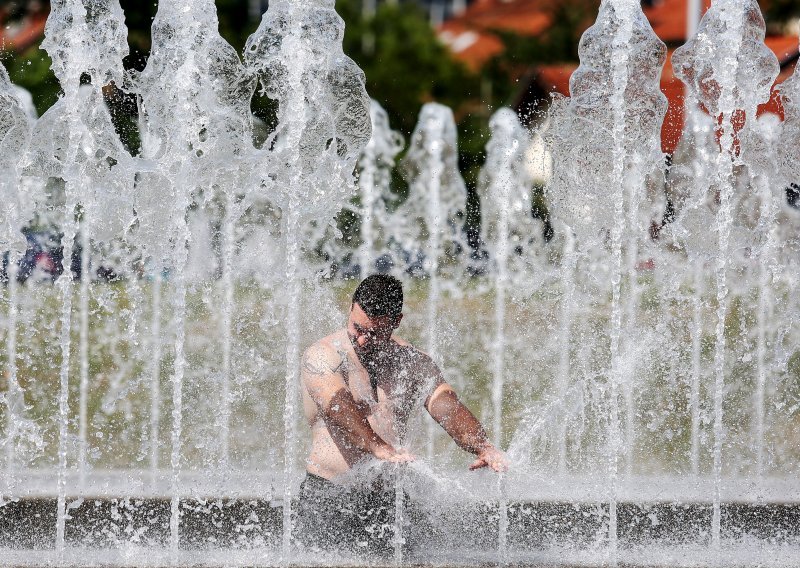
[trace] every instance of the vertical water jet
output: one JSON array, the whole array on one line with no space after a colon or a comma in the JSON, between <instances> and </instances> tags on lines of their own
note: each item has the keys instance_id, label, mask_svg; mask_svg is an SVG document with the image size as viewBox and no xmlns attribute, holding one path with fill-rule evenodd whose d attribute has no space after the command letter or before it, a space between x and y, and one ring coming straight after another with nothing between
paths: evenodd
<instances>
[{"instance_id":1,"label":"vertical water jet","mask_svg":"<svg viewBox=\"0 0 800 568\"><path fill-rule=\"evenodd\" d=\"M390 128L388 113L373 99L370 103L370 113L372 129L372 135L358 162L358 184L361 204L359 211L361 215L360 231L361 241L358 250L359 265L362 277L367 276L375 267L376 256L381 250L386 251L389 245L392 229L387 208L387 203L391 195L390 185L392 169L395 165L395 157L403 149L404 143L402 135Z\"/></svg>"},{"instance_id":2,"label":"vertical water jet","mask_svg":"<svg viewBox=\"0 0 800 568\"><path fill-rule=\"evenodd\" d=\"M702 347L705 319L707 277L706 267L715 257L715 245L709 239L697 238L714 223L714 161L718 151L712 119L695 104L687 103L684 133L673 155L673 162L667 182L667 189L674 211L672 222L666 225L662 231L662 239L672 244L686 256L685 266L691 290L687 303L692 314L690 329L690 366L687 379L689 391L688 398L691 424L690 429L689 466L694 476L700 475L701 441L701 388L705 374ZM671 260L677 263L681 257Z\"/></svg>"},{"instance_id":3,"label":"vertical water jet","mask_svg":"<svg viewBox=\"0 0 800 568\"><path fill-rule=\"evenodd\" d=\"M729 242L736 196L734 192L734 165L739 162L738 149L740 132L735 120L743 118L749 122L755 117L757 105L770 99L770 90L779 70L777 58L764 44L765 24L756 0L716 0L701 21L697 35L674 53L672 63L674 71L705 107L716 123L720 149L716 162L717 211L716 228L718 249L715 268L716 288L716 314L714 368L714 448L713 452L714 500L711 531L712 547L720 548L721 512L722 445L724 440L723 403L725 383L726 341L726 317L728 309L728 284Z\"/></svg>"},{"instance_id":4,"label":"vertical water jet","mask_svg":"<svg viewBox=\"0 0 800 568\"><path fill-rule=\"evenodd\" d=\"M78 445L78 465L81 486L85 485L87 462L87 453L89 374L89 289L90 275L89 264L90 260L89 249L89 241L87 228L85 224L79 233L81 247L80 252L80 268L79 311L80 315L79 326L79 422ZM87 215L86 211L82 211L82 215Z\"/></svg>"},{"instance_id":5,"label":"vertical water jet","mask_svg":"<svg viewBox=\"0 0 800 568\"><path fill-rule=\"evenodd\" d=\"M153 275L151 285L151 317L149 342L150 346L149 383L149 400L150 404L149 419L149 463L152 484L154 488L158 477L159 461L159 435L161 416L161 371L162 349L161 324L161 298L162 276L160 267Z\"/></svg>"},{"instance_id":6,"label":"vertical water jet","mask_svg":"<svg viewBox=\"0 0 800 568\"><path fill-rule=\"evenodd\" d=\"M354 189L353 172L357 159L370 137L369 99L364 88L364 75L354 62L343 54L341 46L344 24L334 9L334 0L302 0L298 2L280 0L271 3L255 33L248 39L245 49L245 61L251 74L256 77L267 96L278 101L278 125L265 146L263 170L256 173L260 186L268 191L269 199L281 209L281 233L285 255L284 277L288 290L286 307L284 433L282 563L290 562L292 538L292 503L295 468L296 410L299 385L300 319L302 284L307 275L301 259L304 230L309 224L330 225L338 211L350 198Z\"/></svg>"},{"instance_id":7,"label":"vertical water jet","mask_svg":"<svg viewBox=\"0 0 800 568\"><path fill-rule=\"evenodd\" d=\"M183 428L183 395L186 366L186 268L190 233L186 215L196 188L212 187L228 172L230 156L241 159L250 145L252 124L249 109L250 81L235 50L219 36L217 14L213 1L205 0L188 4L175 0L161 0L152 27L152 51L146 67L138 78L143 122L143 158L154 163L153 170L140 178L140 191L137 195L138 237L153 260L157 271L165 263L169 267L175 335L173 371L171 376L172 398L170 548L174 555L179 548L181 451ZM168 196L170 207L163 207L163 199Z\"/></svg>"},{"instance_id":8,"label":"vertical water jet","mask_svg":"<svg viewBox=\"0 0 800 568\"><path fill-rule=\"evenodd\" d=\"M0 197L4 205L0 218L0 243L4 250L9 250L6 273L8 305L5 343L7 388L3 401L6 408L5 464L6 478L10 484L15 461L15 450L18 434L24 420L25 403L23 391L19 383L17 360L18 286L18 267L25 250L26 242L21 231L23 225L32 213L33 205L32 196L26 195L21 180L21 160L30 142L32 122L26 112L17 90L10 81L4 65L0 64L0 159Z\"/></svg>"},{"instance_id":9,"label":"vertical water jet","mask_svg":"<svg viewBox=\"0 0 800 568\"><path fill-rule=\"evenodd\" d=\"M502 413L505 376L507 288L529 270L539 268L530 266L523 262L530 254L537 227L530 213L531 204L530 191L532 180L525 160L530 141L528 135L511 109L502 108L493 115L489 124L491 137L486 147L486 161L479 178L479 189L482 206L482 238L490 253L489 271L494 295L494 338L491 345L492 401L492 435L495 445L500 446L502 434Z\"/></svg>"},{"instance_id":10,"label":"vertical water jet","mask_svg":"<svg viewBox=\"0 0 800 568\"><path fill-rule=\"evenodd\" d=\"M96 187L96 177L105 175L112 167L104 168L101 163L108 154L118 156L119 145L103 100L102 87L111 82L122 83L122 59L127 53L126 29L122 12L116 0L104 0L87 4L80 0L57 0L52 2L42 46L51 57L53 70L63 89L63 97L37 122L34 139L38 140L32 156L31 170L47 172L64 180L65 204L61 220L62 273L57 281L61 296L60 339L61 348L59 409L58 494L56 525L56 551L63 556L66 495L68 411L73 289L71 263L74 241L77 231L76 216L79 205L89 206L94 196L88 188ZM89 83L81 86L86 77Z\"/></svg>"},{"instance_id":11,"label":"vertical water jet","mask_svg":"<svg viewBox=\"0 0 800 568\"><path fill-rule=\"evenodd\" d=\"M646 175L661 164L660 129L666 110L666 99L659 87L660 73L666 58L666 47L655 35L638 2L631 0L605 0L601 5L596 23L583 34L579 47L580 65L570 79L571 99L557 99L551 111L553 130L549 133L553 150L553 178L547 192L552 198L553 215L573 231L582 250L608 250L610 257L611 300L609 330L609 366L606 372L608 414L607 441L608 498L609 502L608 537L612 560L616 562L618 461L623 448L619 402L620 388L633 378L628 371L632 365L630 349L622 350L623 330L622 287L624 242L636 242L636 226L628 227L629 215L638 216L636 206L644 189ZM630 447L634 440L625 440Z\"/></svg>"},{"instance_id":12,"label":"vertical water jet","mask_svg":"<svg viewBox=\"0 0 800 568\"><path fill-rule=\"evenodd\" d=\"M395 212L400 252L405 258L405 271L417 276L424 276L429 283L425 306L425 346L428 353L435 361L439 362L439 307L443 285L457 283L464 274L467 249L462 230L462 218L466 204L466 189L457 166L457 130L451 109L436 103L425 103L409 144L409 149L400 166L409 184L409 196ZM432 457L435 423L428 420L426 456Z\"/></svg>"},{"instance_id":13,"label":"vertical water jet","mask_svg":"<svg viewBox=\"0 0 800 568\"><path fill-rule=\"evenodd\" d=\"M222 318L221 322L222 334L221 403L219 422L220 454L219 458L221 471L225 471L229 468L230 438L231 357L232 347L232 316L234 308L234 294L235 290L232 272L233 268L234 242L234 215L232 210L234 206L232 197L228 194L222 224L222 243L221 247L222 265Z\"/></svg>"},{"instance_id":14,"label":"vertical water jet","mask_svg":"<svg viewBox=\"0 0 800 568\"><path fill-rule=\"evenodd\" d=\"M788 183L782 179L776 144L780 140L781 126L779 116L772 114L764 114L757 119L742 144L742 152L747 161L757 205L753 203L751 215L757 212L758 220L754 227L756 238L754 253L758 258L756 321L756 382L753 400L755 423L753 430L756 476L760 485L764 481L766 420L766 392L772 381L772 361L768 360L768 353L773 342L773 330L768 328L774 310L773 283L776 279L777 267L777 226L780 201L785 198L783 187Z\"/></svg>"},{"instance_id":15,"label":"vertical water jet","mask_svg":"<svg viewBox=\"0 0 800 568\"><path fill-rule=\"evenodd\" d=\"M561 293L559 316L559 359L556 378L556 395L559 400L566 402L567 393L570 386L571 333L573 321L573 305L575 298L575 275L577 263L577 254L575 248L575 240L571 230L566 227L562 253L561 272ZM567 420L561 420L557 426L558 460L558 472L562 475L567 472Z\"/></svg>"}]
</instances>

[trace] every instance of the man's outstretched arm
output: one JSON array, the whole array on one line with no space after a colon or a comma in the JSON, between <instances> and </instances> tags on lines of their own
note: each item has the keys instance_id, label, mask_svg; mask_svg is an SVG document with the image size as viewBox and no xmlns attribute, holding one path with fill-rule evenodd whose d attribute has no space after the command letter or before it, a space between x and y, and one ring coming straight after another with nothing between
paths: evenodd
<instances>
[{"instance_id":1,"label":"man's outstretched arm","mask_svg":"<svg viewBox=\"0 0 800 568\"><path fill-rule=\"evenodd\" d=\"M371 427L366 416L356 403L343 378L336 368L337 360L320 347L312 347L303 356L301 374L303 384L318 408L329 430L336 430L351 446L382 460L393 462L407 462L413 460L413 456L405 451L396 449L381 438Z\"/></svg>"},{"instance_id":2,"label":"man's outstretched arm","mask_svg":"<svg viewBox=\"0 0 800 568\"><path fill-rule=\"evenodd\" d=\"M476 461L471 464L470 469L476 469L488 466L495 471L502 472L508 470L508 461L504 454L491 443L483 427L470 411L459 401L455 392L448 383L440 383L426 402L426 408L431 415L445 430L461 448L477 456Z\"/></svg>"}]
</instances>

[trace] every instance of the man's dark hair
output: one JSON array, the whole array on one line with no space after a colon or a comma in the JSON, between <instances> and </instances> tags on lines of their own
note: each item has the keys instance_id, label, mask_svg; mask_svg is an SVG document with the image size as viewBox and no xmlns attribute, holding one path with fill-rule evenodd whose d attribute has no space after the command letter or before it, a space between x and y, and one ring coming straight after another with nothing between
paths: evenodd
<instances>
[{"instance_id":1,"label":"man's dark hair","mask_svg":"<svg viewBox=\"0 0 800 568\"><path fill-rule=\"evenodd\" d=\"M357 303L369 318L385 316L397 317L402 314L403 302L403 292L401 282L393 276L384 274L373 274L364 279L355 290L352 300L353 305Z\"/></svg>"}]
</instances>

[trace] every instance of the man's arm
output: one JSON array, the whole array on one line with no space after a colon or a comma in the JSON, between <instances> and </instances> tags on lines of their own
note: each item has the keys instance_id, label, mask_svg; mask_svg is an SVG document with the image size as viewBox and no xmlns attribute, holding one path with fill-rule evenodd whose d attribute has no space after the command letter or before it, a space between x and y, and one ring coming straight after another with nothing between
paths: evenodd
<instances>
[{"instance_id":1,"label":"man's arm","mask_svg":"<svg viewBox=\"0 0 800 568\"><path fill-rule=\"evenodd\" d=\"M302 358L301 375L303 385L317 406L329 430L334 430L341 434L352 446L383 460L393 462L407 462L413 460L413 456L402 450L398 450L383 440L371 427L365 414L358 407L338 368L340 363L338 354L316 344L308 349Z\"/></svg>"},{"instance_id":2,"label":"man's arm","mask_svg":"<svg viewBox=\"0 0 800 568\"><path fill-rule=\"evenodd\" d=\"M459 401L455 392L449 384L441 382L426 401L426 408L431 415L461 448L477 456L477 460L470 465L471 470L489 466L496 472L506 471L508 467L508 461L504 454L491 444L483 427L470 411Z\"/></svg>"}]
</instances>

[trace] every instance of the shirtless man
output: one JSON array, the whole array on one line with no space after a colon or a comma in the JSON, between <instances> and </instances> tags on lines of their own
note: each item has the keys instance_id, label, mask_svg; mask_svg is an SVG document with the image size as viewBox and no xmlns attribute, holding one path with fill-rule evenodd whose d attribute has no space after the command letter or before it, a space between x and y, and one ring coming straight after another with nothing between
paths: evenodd
<instances>
[{"instance_id":1,"label":"shirtless man","mask_svg":"<svg viewBox=\"0 0 800 568\"><path fill-rule=\"evenodd\" d=\"M386 552L386 535L380 534L376 545L376 527L392 526L387 516L394 511L394 493L351 489L337 482L337 478L356 465L372 458L396 464L411 462L416 458L402 447L410 417L421 404L461 448L477 456L470 469L488 467L500 473L507 468L506 456L490 443L483 427L459 399L429 356L393 334L402 320L403 291L400 281L388 275L372 275L361 282L354 294L346 328L316 342L304 353L301 370L305 414L312 431L312 445L307 464L307 476L301 487L297 534L311 546L328 547L349 539L362 549Z\"/></svg>"}]
</instances>

